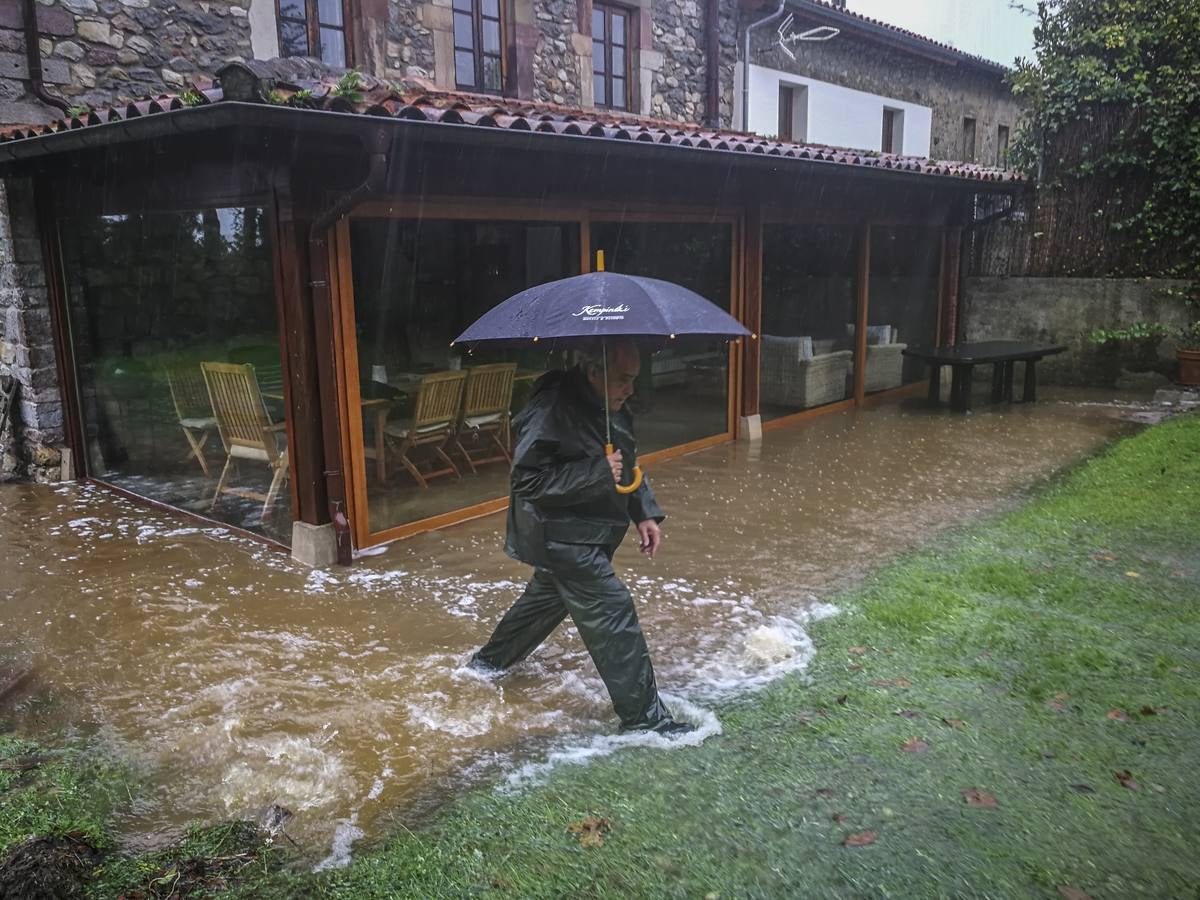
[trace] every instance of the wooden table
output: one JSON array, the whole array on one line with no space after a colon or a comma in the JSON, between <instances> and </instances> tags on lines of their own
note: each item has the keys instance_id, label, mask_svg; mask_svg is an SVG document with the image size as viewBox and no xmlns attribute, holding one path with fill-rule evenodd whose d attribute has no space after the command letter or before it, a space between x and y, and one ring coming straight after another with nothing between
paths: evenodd
<instances>
[{"instance_id":1,"label":"wooden table","mask_svg":"<svg viewBox=\"0 0 1200 900\"><path fill-rule=\"evenodd\" d=\"M971 387L974 365L993 364L992 403L1011 402L1013 398L1014 362L1024 362L1023 403L1036 401L1036 363L1044 357L1066 351L1064 345L1042 345L1019 341L994 340L937 348L908 347L902 351L903 355L922 360L930 366L929 399L935 403L940 401L941 366L950 365L953 375L950 400L951 409L966 412L971 409Z\"/></svg>"}]
</instances>

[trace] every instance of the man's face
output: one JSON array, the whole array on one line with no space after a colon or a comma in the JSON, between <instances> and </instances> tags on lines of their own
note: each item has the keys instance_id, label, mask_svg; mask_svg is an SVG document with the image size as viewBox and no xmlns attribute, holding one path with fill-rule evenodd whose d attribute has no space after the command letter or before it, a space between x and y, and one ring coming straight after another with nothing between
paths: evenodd
<instances>
[{"instance_id":1,"label":"man's face","mask_svg":"<svg viewBox=\"0 0 1200 900\"><path fill-rule=\"evenodd\" d=\"M635 349L623 347L609 349L608 360L608 382L605 386L602 366L594 366L590 368L589 381L600 396L605 397L609 410L614 412L619 410L634 392L634 383L640 372L640 356Z\"/></svg>"}]
</instances>

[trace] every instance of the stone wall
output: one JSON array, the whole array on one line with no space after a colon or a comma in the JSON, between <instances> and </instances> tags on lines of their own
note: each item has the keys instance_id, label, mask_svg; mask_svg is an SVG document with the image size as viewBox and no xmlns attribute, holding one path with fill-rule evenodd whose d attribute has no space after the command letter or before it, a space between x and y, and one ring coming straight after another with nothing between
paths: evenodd
<instances>
[{"instance_id":1,"label":"stone wall","mask_svg":"<svg viewBox=\"0 0 1200 900\"><path fill-rule=\"evenodd\" d=\"M428 5L415 0L390 0L388 7L387 52L388 77L397 80L402 77L434 78L435 69L433 32L425 23L424 9Z\"/></svg>"},{"instance_id":2,"label":"stone wall","mask_svg":"<svg viewBox=\"0 0 1200 900\"><path fill-rule=\"evenodd\" d=\"M44 80L49 88L74 105L97 107L172 91L185 90L194 75L212 76L227 60L252 58L248 0L49 0L39 0L37 7ZM0 100L24 106L0 111L0 122L31 124L20 112L40 113L39 121L46 121L50 112L26 93L28 89L21 2L5 0L0 13Z\"/></svg>"},{"instance_id":3,"label":"stone wall","mask_svg":"<svg viewBox=\"0 0 1200 900\"><path fill-rule=\"evenodd\" d=\"M532 63L535 95L533 99L574 106L583 106L580 57L575 51L572 36L578 32L578 10L575 0L538 0L533 4L538 37ZM587 60L589 70L591 59L588 55Z\"/></svg>"},{"instance_id":4,"label":"stone wall","mask_svg":"<svg viewBox=\"0 0 1200 900\"><path fill-rule=\"evenodd\" d=\"M996 164L998 125L1008 126L1010 138L1016 136L1022 108L999 74L990 74L965 63L954 66L906 53L843 33L830 41L795 44L797 60L790 60L776 45L774 25L752 32L751 63L858 90L932 108L931 158L963 161L963 121L966 116L976 120L975 161L988 165ZM798 15L794 30L800 31L819 23L802 21Z\"/></svg>"},{"instance_id":5,"label":"stone wall","mask_svg":"<svg viewBox=\"0 0 1200 900\"><path fill-rule=\"evenodd\" d=\"M0 182L0 374L13 375L19 386L12 424L0 438L0 480L28 477L38 481L58 480L61 470L60 448L64 439L62 405L58 387L48 298L39 239L36 232L32 191L29 181L11 179Z\"/></svg>"},{"instance_id":6,"label":"stone wall","mask_svg":"<svg viewBox=\"0 0 1200 900\"><path fill-rule=\"evenodd\" d=\"M1068 345L1068 351L1039 363L1039 378L1053 383L1104 386L1137 382L1128 375L1150 372L1149 382L1166 380L1174 370L1174 352L1172 342L1166 340L1145 354L1132 347L1096 347L1085 336L1098 328L1118 328L1142 321L1157 321L1174 328L1190 321L1188 308L1178 293L1187 286L1187 282L1157 279L975 277L966 279L960 310L960 340L971 341L1007 338Z\"/></svg>"},{"instance_id":7,"label":"stone wall","mask_svg":"<svg viewBox=\"0 0 1200 900\"><path fill-rule=\"evenodd\" d=\"M704 0L652 0L654 50L663 53L662 67L654 73L649 108L641 112L661 118L699 123L708 117L705 106L707 66L704 9ZM737 60L738 8L735 0L720 0L719 9L720 33L720 104L719 117L722 127L729 127L732 119L734 74Z\"/></svg>"}]
</instances>

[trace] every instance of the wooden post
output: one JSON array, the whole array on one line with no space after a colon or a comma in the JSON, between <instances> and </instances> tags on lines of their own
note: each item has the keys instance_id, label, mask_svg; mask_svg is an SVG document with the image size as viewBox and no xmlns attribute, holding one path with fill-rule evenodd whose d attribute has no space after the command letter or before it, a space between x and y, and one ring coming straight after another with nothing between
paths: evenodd
<instances>
[{"instance_id":1,"label":"wooden post","mask_svg":"<svg viewBox=\"0 0 1200 900\"><path fill-rule=\"evenodd\" d=\"M963 230L961 226L952 226L945 229L942 244L942 254L940 294L939 302L940 312L938 326L938 346L952 346L957 343L957 337L960 272L960 260Z\"/></svg>"},{"instance_id":2,"label":"wooden post","mask_svg":"<svg viewBox=\"0 0 1200 900\"><path fill-rule=\"evenodd\" d=\"M743 252L744 289L743 323L752 333L752 337L742 340L742 376L741 417L757 416L760 412L760 343L758 338L761 332L763 253L763 229L761 203L755 198L749 202L746 209Z\"/></svg>"},{"instance_id":3,"label":"wooden post","mask_svg":"<svg viewBox=\"0 0 1200 900\"><path fill-rule=\"evenodd\" d=\"M330 522L327 493L323 474L325 457L322 435L323 414L337 416L334 409L323 410L319 390L312 302L305 275L308 269L307 250L308 222L300 220L294 206L289 170L282 168L275 171L273 201L275 289L283 358L285 408L287 412L287 434L294 520L316 525Z\"/></svg>"},{"instance_id":4,"label":"wooden post","mask_svg":"<svg viewBox=\"0 0 1200 900\"><path fill-rule=\"evenodd\" d=\"M854 381L853 379L855 404L862 404L865 396L865 387L867 347L867 326L869 309L870 252L871 228L870 223L864 223L859 227L856 278L856 312Z\"/></svg>"}]
</instances>

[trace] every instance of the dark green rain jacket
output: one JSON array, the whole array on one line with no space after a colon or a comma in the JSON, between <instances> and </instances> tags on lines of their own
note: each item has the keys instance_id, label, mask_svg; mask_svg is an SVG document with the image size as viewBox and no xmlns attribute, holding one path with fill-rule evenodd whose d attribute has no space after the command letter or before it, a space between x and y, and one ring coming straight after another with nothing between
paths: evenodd
<instances>
[{"instance_id":1,"label":"dark green rain jacket","mask_svg":"<svg viewBox=\"0 0 1200 900\"><path fill-rule=\"evenodd\" d=\"M605 436L604 407L579 367L570 370L549 372L536 383L531 400L513 419L514 450L505 550L509 556L538 568L551 568L546 551L547 542L600 545L615 549L631 524L650 519L660 522L665 518L646 479L637 491L623 496L615 491L611 471L604 454ZM624 408L610 415L614 447L622 451L623 482L628 484L637 461L631 414Z\"/></svg>"}]
</instances>

